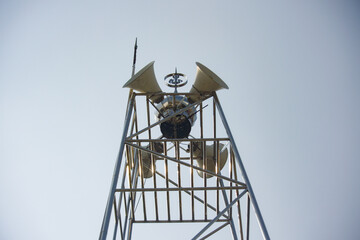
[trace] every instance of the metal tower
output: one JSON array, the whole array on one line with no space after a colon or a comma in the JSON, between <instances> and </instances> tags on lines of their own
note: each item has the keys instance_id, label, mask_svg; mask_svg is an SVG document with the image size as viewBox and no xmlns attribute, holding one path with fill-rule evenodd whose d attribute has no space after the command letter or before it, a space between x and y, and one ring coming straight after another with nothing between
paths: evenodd
<instances>
[{"instance_id":1,"label":"metal tower","mask_svg":"<svg viewBox=\"0 0 360 240\"><path fill-rule=\"evenodd\" d=\"M186 84L187 80L185 75L177 72L168 75L164 78L168 86L176 88L174 93L163 93L156 80L152 62L134 75L124 86L130 88L130 92L121 142L99 239L131 239L134 227L138 223L161 224L182 223L202 223L192 239L216 238L217 231L230 231L234 239L251 239L250 212L255 213L263 239L270 239L242 161L219 100L215 91L229 88L218 76L202 64L197 63L197 75L190 93L178 92L178 88ZM157 239L156 235L148 234L148 238ZM254 212L249 208L252 204Z\"/></svg>"}]
</instances>

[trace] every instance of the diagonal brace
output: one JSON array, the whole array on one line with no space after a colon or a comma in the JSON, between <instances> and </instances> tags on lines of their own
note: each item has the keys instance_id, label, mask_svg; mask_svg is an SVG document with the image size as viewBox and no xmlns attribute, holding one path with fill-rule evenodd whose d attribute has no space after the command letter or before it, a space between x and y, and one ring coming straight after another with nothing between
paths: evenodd
<instances>
[{"instance_id":1,"label":"diagonal brace","mask_svg":"<svg viewBox=\"0 0 360 240\"><path fill-rule=\"evenodd\" d=\"M207 99L211 97L212 96L209 96L196 102L187 106L187 107L180 109L182 110L177 111L174 113L165 118L161 119L163 120L158 121L155 123L129 136L128 135L128 139L130 139L158 125L180 114L186 111L194 106L199 104Z\"/></svg>"},{"instance_id":2,"label":"diagonal brace","mask_svg":"<svg viewBox=\"0 0 360 240\"><path fill-rule=\"evenodd\" d=\"M201 235L202 234L209 228L226 212L244 195L247 191L248 190L245 190L237 197L228 205L210 222L193 238L191 239L194 240L198 239Z\"/></svg>"}]
</instances>

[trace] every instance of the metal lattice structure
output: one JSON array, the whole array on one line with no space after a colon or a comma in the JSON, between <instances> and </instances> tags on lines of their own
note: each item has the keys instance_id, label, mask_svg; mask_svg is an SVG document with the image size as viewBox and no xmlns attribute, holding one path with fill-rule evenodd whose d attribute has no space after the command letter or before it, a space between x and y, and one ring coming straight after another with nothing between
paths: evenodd
<instances>
[{"instance_id":1,"label":"metal lattice structure","mask_svg":"<svg viewBox=\"0 0 360 240\"><path fill-rule=\"evenodd\" d=\"M252 204L262 235L264 239L270 239L248 178L222 108L215 92L203 94L196 101L176 110L172 114L153 120L152 116L159 113L159 109L151 100L155 94L130 92L123 133L119 153L115 167L113 179L99 239L131 239L134 225L140 223L156 224L189 223L203 223L191 239L206 239L215 235L220 230L230 229L233 239L250 239L250 207ZM192 127L189 137L183 138L164 138L158 127L163 123L179 116L193 107L198 119ZM194 95L193 93L166 93L162 92L155 95L165 97L169 101ZM213 159L212 163L206 159Z\"/></svg>"}]
</instances>

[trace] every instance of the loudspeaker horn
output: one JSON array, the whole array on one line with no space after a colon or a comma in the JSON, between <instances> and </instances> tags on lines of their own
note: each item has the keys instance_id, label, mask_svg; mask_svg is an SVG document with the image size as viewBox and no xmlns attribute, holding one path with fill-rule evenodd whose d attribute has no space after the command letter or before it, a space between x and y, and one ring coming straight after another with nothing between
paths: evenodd
<instances>
[{"instance_id":1,"label":"loudspeaker horn","mask_svg":"<svg viewBox=\"0 0 360 240\"><path fill-rule=\"evenodd\" d=\"M154 66L154 61L152 61L139 71L130 79L126 82L123 88L127 87L138 91L142 93L153 93L154 95L150 97L150 100L156 103L158 103L162 101L163 100L163 96L157 96L154 94L159 93L163 92L162 91L156 80L154 69L153 64Z\"/></svg>"},{"instance_id":2,"label":"loudspeaker horn","mask_svg":"<svg viewBox=\"0 0 360 240\"><path fill-rule=\"evenodd\" d=\"M217 156L216 158L217 152L215 148L214 150L214 144L210 145L206 145L205 150L206 148L206 160L205 158L206 165L204 162L203 156L202 143L198 142L194 142L193 145L193 155L197 162L197 165L201 168L205 169L205 165L207 170L215 173L216 167L216 162ZM227 148L221 151L221 150L224 146L224 144L219 143L220 157L219 162L218 160L219 168L218 167L219 171L224 167L228 158L228 152ZM198 175L203 178L205 174L204 172L198 170ZM206 178L210 178L214 176L208 174L206 174Z\"/></svg>"},{"instance_id":3,"label":"loudspeaker horn","mask_svg":"<svg viewBox=\"0 0 360 240\"><path fill-rule=\"evenodd\" d=\"M141 152L141 171L140 176L141 174L144 178L148 178L152 177L156 169L156 165L155 164L156 160L160 159L160 157L156 155L154 155L148 152L142 151ZM154 143L153 147L154 149L153 150L157 152L162 154L163 152L163 145L160 143ZM151 155L153 155L154 163L154 170L152 167ZM147 149L150 149L150 145L146 146Z\"/></svg>"},{"instance_id":4,"label":"loudspeaker horn","mask_svg":"<svg viewBox=\"0 0 360 240\"><path fill-rule=\"evenodd\" d=\"M198 95L190 95L188 98L190 102L194 102L198 101L201 97L202 94L207 93L213 92L225 88L223 89L228 89L227 85L224 81L208 68L202 64L198 62L196 62L197 68L197 72L194 84L189 93L193 93Z\"/></svg>"}]
</instances>

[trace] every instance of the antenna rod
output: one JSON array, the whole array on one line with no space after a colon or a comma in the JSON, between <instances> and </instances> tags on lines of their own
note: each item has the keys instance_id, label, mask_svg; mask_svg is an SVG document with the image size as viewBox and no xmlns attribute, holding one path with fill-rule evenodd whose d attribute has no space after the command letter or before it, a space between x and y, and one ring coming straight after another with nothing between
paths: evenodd
<instances>
[{"instance_id":1,"label":"antenna rod","mask_svg":"<svg viewBox=\"0 0 360 240\"><path fill-rule=\"evenodd\" d=\"M136 56L137 52L137 46L138 48L137 43L137 39L136 37L134 48L133 64L132 69L132 76L130 77L133 77L135 73Z\"/></svg>"},{"instance_id":2,"label":"antenna rod","mask_svg":"<svg viewBox=\"0 0 360 240\"><path fill-rule=\"evenodd\" d=\"M136 58L137 52L137 47L138 49L137 42L137 36L136 38L134 48L133 62L132 69L132 73L131 77L133 77L135 73ZM128 103L129 103L132 93L133 93L133 89L131 87L129 91Z\"/></svg>"}]
</instances>

